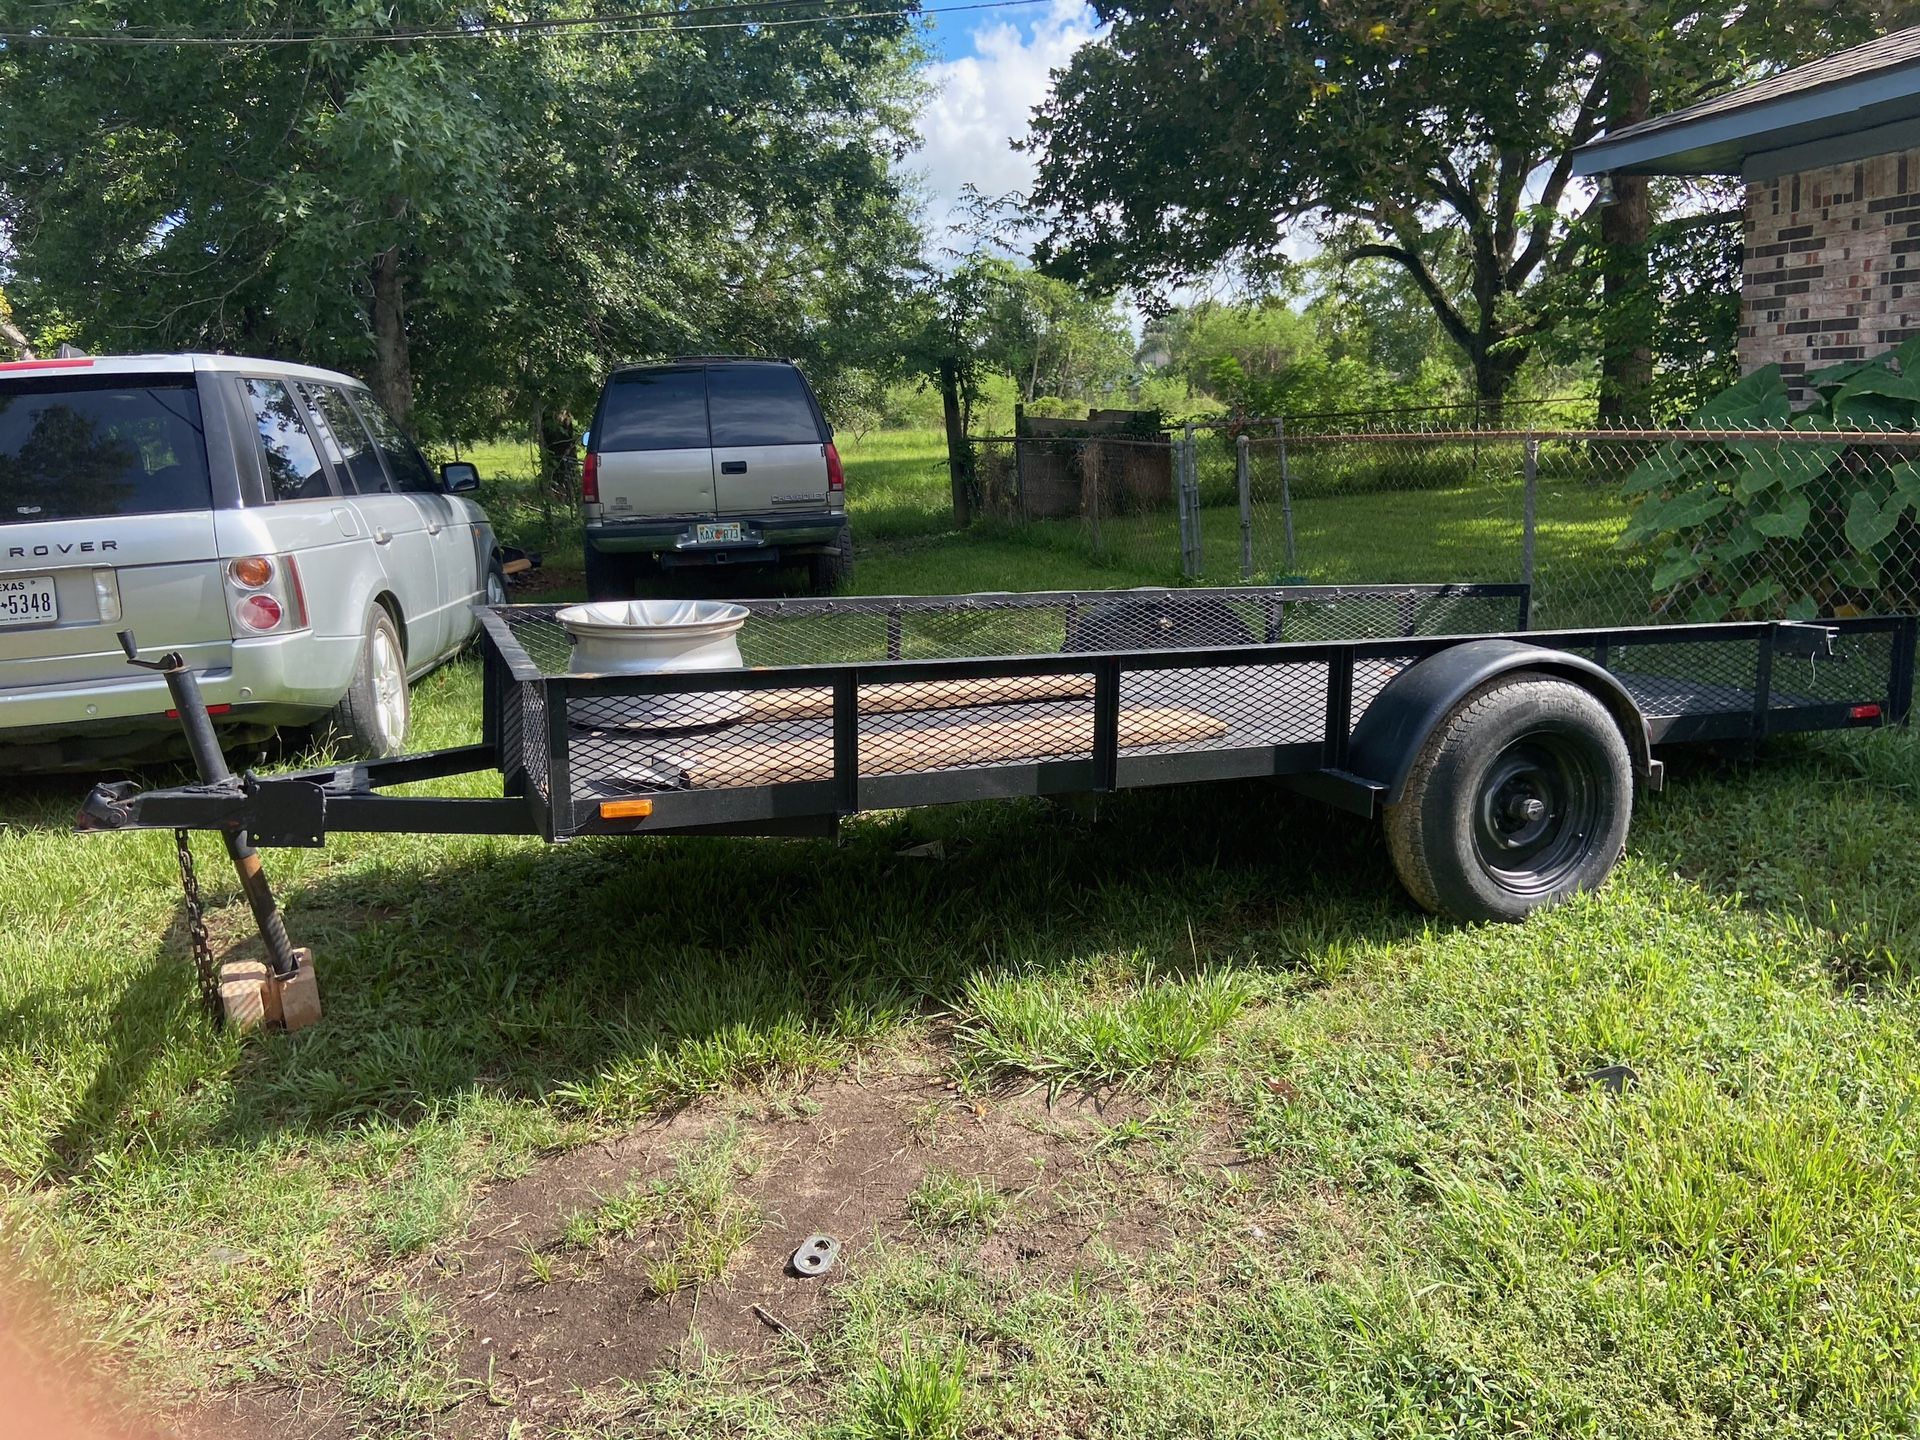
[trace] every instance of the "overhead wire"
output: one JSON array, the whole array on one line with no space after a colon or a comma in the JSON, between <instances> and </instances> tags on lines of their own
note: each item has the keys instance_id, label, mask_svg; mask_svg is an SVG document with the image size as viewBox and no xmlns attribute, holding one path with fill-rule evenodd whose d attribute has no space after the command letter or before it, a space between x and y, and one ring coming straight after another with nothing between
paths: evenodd
<instances>
[{"instance_id":1,"label":"overhead wire","mask_svg":"<svg viewBox=\"0 0 1920 1440\"><path fill-rule=\"evenodd\" d=\"M79 33L48 30L0 31L0 46L32 46L227 48L270 46L438 42L561 33L591 37L751 28L760 29L833 24L855 21L973 12L1051 4L1054 0L974 0L959 5L898 7L763 18L684 22L680 16L763 11L819 2L815 0L739 0L735 3L702 6L670 11L637 11L607 16L559 17L538 20L482 22L464 26L377 31L223 34L185 32L146 34L125 30Z\"/></svg>"}]
</instances>

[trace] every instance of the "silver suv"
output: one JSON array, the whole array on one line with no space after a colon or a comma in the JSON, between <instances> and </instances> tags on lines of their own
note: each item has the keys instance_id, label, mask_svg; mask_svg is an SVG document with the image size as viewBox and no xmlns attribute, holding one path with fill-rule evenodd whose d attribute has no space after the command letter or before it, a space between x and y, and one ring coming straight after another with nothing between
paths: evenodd
<instances>
[{"instance_id":1,"label":"silver suv","mask_svg":"<svg viewBox=\"0 0 1920 1440\"><path fill-rule=\"evenodd\" d=\"M466 495L480 483L471 464L431 468L357 380L335 372L263 360L203 354L14 362L0 366L0 769L67 768L164 754L178 734L162 679L127 667L115 632L133 628L144 652L178 649L198 672L224 741L248 744L284 726L312 726L345 753L371 756L397 752L409 722L408 682L460 650L474 632L476 601L505 602L505 585L487 516Z\"/></svg>"},{"instance_id":2,"label":"silver suv","mask_svg":"<svg viewBox=\"0 0 1920 1440\"><path fill-rule=\"evenodd\" d=\"M845 512L844 476L830 429L805 378L791 362L730 357L685 357L671 363L629 367L612 372L603 388L587 443L582 475L586 580L590 600L630 598L642 573L658 567L804 564L816 591L839 589L852 573L852 550Z\"/></svg>"}]
</instances>

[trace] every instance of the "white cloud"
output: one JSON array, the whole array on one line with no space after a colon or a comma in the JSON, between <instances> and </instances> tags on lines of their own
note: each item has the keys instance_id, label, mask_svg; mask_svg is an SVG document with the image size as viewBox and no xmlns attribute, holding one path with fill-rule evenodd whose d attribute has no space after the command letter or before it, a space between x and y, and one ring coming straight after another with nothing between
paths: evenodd
<instances>
[{"instance_id":1,"label":"white cloud","mask_svg":"<svg viewBox=\"0 0 1920 1440\"><path fill-rule=\"evenodd\" d=\"M974 55L928 65L927 76L936 90L919 117L924 146L909 164L921 175L928 203L927 217L937 233L951 217L952 204L968 182L990 197L1029 189L1034 175L1031 157L1013 150L1010 142L1026 135L1031 111L1050 91L1050 71L1064 65L1075 50L1100 32L1096 16L1079 0L1055 0L1030 30L1002 20L978 25L972 32Z\"/></svg>"}]
</instances>

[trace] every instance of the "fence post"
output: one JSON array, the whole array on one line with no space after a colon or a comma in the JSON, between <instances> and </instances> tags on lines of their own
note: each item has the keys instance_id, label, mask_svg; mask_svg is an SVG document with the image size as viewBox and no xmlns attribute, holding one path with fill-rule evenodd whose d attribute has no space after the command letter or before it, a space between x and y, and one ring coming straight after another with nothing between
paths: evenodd
<instances>
[{"instance_id":1,"label":"fence post","mask_svg":"<svg viewBox=\"0 0 1920 1440\"><path fill-rule=\"evenodd\" d=\"M1198 468L1197 432L1189 445L1189 509L1193 559L1192 578L1197 579L1203 578L1205 566L1203 517L1201 499L1201 484Z\"/></svg>"},{"instance_id":2,"label":"fence post","mask_svg":"<svg viewBox=\"0 0 1920 1440\"><path fill-rule=\"evenodd\" d=\"M1017 420L1016 433L1013 441L1017 512L1020 520L1024 525L1029 519L1028 507L1024 479L1024 438L1018 433L1021 428Z\"/></svg>"},{"instance_id":3,"label":"fence post","mask_svg":"<svg viewBox=\"0 0 1920 1440\"><path fill-rule=\"evenodd\" d=\"M1186 470L1187 456L1185 439L1175 437L1172 441L1172 488L1176 506L1178 551L1181 574L1186 575L1188 557L1186 502Z\"/></svg>"},{"instance_id":4,"label":"fence post","mask_svg":"<svg viewBox=\"0 0 1920 1440\"><path fill-rule=\"evenodd\" d=\"M1103 554L1101 523L1101 511L1103 496L1103 456L1094 440L1082 440L1079 452L1079 466L1081 473L1082 493L1088 504L1088 512L1091 523L1091 539L1093 552L1097 557Z\"/></svg>"},{"instance_id":5,"label":"fence post","mask_svg":"<svg viewBox=\"0 0 1920 1440\"><path fill-rule=\"evenodd\" d=\"M1298 573L1293 516L1291 506L1289 461L1284 419L1276 417L1274 424L1279 458L1281 507L1283 520L1285 573L1290 578Z\"/></svg>"},{"instance_id":6,"label":"fence post","mask_svg":"<svg viewBox=\"0 0 1920 1440\"><path fill-rule=\"evenodd\" d=\"M1538 440L1530 428L1524 444L1524 486L1521 579L1527 590L1522 629L1530 628L1534 598L1538 463Z\"/></svg>"},{"instance_id":7,"label":"fence post","mask_svg":"<svg viewBox=\"0 0 1920 1440\"><path fill-rule=\"evenodd\" d=\"M1254 571L1250 477L1250 437L1244 431L1236 438L1236 479L1240 518L1241 540L1241 579L1250 580Z\"/></svg>"},{"instance_id":8,"label":"fence post","mask_svg":"<svg viewBox=\"0 0 1920 1440\"><path fill-rule=\"evenodd\" d=\"M1194 514L1194 492L1199 492L1195 477L1199 464L1194 455L1194 427L1188 419L1181 444L1181 552L1181 573L1188 580L1197 580L1200 575L1200 516Z\"/></svg>"}]
</instances>

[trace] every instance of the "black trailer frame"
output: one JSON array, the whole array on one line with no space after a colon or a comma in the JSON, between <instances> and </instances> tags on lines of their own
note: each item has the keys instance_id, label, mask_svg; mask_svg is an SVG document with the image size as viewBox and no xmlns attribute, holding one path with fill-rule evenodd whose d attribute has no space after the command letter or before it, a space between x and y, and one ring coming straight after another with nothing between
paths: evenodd
<instances>
[{"instance_id":1,"label":"black trailer frame","mask_svg":"<svg viewBox=\"0 0 1920 1440\"><path fill-rule=\"evenodd\" d=\"M129 784L97 786L79 817L83 829L182 828L241 833L260 846L319 846L332 831L537 835L551 841L615 834L832 835L842 818L865 811L1006 797L1096 794L1143 786L1266 777L1366 817L1397 799L1414 753L1463 696L1499 674L1534 670L1566 677L1597 695L1621 724L1643 784L1660 783L1653 747L1705 741L1758 741L1775 734L1907 723L1912 706L1915 616L1528 631L1526 585L1280 586L1276 587L748 601L747 669L639 676L572 673L553 606L511 606L483 612L484 724L482 743L364 763L142 791ZM1091 684L1077 700L1028 707L1035 716L1079 715L1070 752L872 773L860 760L886 720L861 704L870 686L1008 681L1072 676ZM635 770L635 743L616 727L579 723L580 706L778 691L831 697L824 712L778 732L793 761L791 778L732 786L679 783L650 750ZM1122 744L1123 706L1195 693L1236 721L1204 743ZM489 770L502 774L501 798L384 795L387 787ZM1513 616L1513 625L1446 631L1481 613ZM1008 653L963 653L986 636Z\"/></svg>"}]
</instances>

